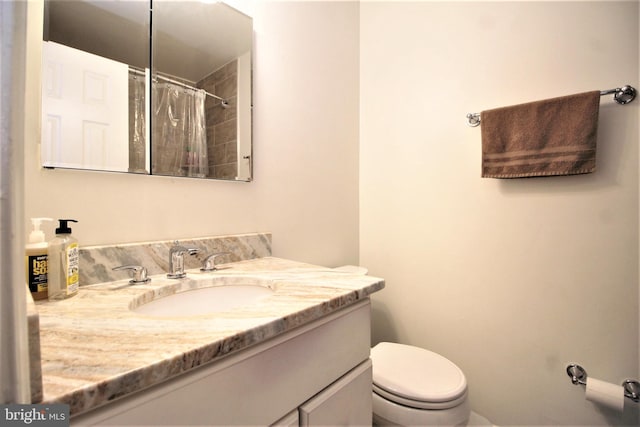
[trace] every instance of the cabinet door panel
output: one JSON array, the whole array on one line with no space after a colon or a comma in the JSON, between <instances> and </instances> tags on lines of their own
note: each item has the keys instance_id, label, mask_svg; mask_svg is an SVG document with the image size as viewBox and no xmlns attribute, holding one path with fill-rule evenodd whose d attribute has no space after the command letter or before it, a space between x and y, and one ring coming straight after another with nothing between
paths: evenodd
<instances>
[{"instance_id":1,"label":"cabinet door panel","mask_svg":"<svg viewBox=\"0 0 640 427\"><path fill-rule=\"evenodd\" d=\"M299 427L299 421L298 410L296 409L270 426L271 427Z\"/></svg>"},{"instance_id":2,"label":"cabinet door panel","mask_svg":"<svg viewBox=\"0 0 640 427\"><path fill-rule=\"evenodd\" d=\"M325 389L300 407L300 426L370 426L372 421L372 361L367 360Z\"/></svg>"}]
</instances>

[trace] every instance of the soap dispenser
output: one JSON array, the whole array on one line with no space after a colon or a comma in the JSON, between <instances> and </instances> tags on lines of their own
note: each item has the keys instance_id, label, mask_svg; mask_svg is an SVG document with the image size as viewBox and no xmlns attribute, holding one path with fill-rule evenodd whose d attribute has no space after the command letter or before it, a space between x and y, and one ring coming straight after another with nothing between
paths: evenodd
<instances>
[{"instance_id":1,"label":"soap dispenser","mask_svg":"<svg viewBox=\"0 0 640 427\"><path fill-rule=\"evenodd\" d=\"M26 277L28 286L34 300L47 299L48 269L47 270L48 247L44 233L40 228L43 221L54 221L50 218L31 218L33 228L29 236L28 242L25 247Z\"/></svg>"},{"instance_id":2,"label":"soap dispenser","mask_svg":"<svg viewBox=\"0 0 640 427\"><path fill-rule=\"evenodd\" d=\"M59 219L59 227L55 229L56 237L49 243L48 260L49 271L48 280L48 298L50 301L55 300L60 300L71 297L78 292L79 282L79 249L77 239L71 235L72 231L68 224L68 222L78 222L72 219Z\"/></svg>"}]
</instances>

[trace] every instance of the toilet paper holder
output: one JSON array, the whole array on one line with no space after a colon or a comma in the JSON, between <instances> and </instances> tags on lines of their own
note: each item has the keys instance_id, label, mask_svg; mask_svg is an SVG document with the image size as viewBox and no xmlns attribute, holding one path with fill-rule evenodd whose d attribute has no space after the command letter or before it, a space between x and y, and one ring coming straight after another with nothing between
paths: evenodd
<instances>
[{"instance_id":1,"label":"toilet paper holder","mask_svg":"<svg viewBox=\"0 0 640 427\"><path fill-rule=\"evenodd\" d=\"M569 364L566 369L566 371L571 380L574 385L586 385L587 373L583 367L577 364ZM622 386L624 389L624 396L636 402L640 402L640 382L636 380L627 379L623 381Z\"/></svg>"}]
</instances>

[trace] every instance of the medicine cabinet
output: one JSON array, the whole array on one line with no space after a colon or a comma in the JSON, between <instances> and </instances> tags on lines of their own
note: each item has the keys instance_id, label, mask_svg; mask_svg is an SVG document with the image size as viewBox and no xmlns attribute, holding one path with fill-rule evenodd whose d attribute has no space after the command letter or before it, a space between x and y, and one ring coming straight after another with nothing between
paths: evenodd
<instances>
[{"instance_id":1,"label":"medicine cabinet","mask_svg":"<svg viewBox=\"0 0 640 427\"><path fill-rule=\"evenodd\" d=\"M43 38L42 83L42 165L47 168L66 168L199 178L250 181L252 177L251 91L252 19L222 2L181 1L45 0Z\"/></svg>"}]
</instances>

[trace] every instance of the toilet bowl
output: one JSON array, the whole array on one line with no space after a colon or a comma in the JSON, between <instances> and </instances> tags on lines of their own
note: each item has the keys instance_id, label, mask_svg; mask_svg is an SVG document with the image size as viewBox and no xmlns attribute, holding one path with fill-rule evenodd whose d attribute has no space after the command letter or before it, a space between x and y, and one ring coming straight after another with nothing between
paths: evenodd
<instances>
[{"instance_id":1,"label":"toilet bowl","mask_svg":"<svg viewBox=\"0 0 640 427\"><path fill-rule=\"evenodd\" d=\"M381 342L371 349L371 357L373 368L373 425L426 426L430 425L447 426L467 426L471 413L467 397L467 383L463 372L452 362L438 354L418 347L388 342Z\"/></svg>"}]
</instances>

